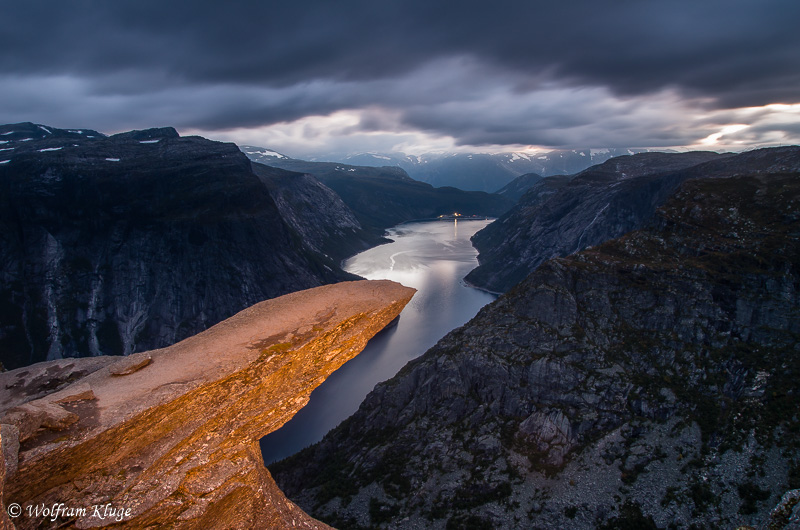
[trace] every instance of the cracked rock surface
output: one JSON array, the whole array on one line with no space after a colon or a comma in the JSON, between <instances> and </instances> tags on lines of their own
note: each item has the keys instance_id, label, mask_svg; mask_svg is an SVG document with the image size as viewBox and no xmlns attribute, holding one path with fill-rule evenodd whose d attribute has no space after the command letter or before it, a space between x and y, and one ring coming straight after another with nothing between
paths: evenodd
<instances>
[{"instance_id":1,"label":"cracked rock surface","mask_svg":"<svg viewBox=\"0 0 800 530\"><path fill-rule=\"evenodd\" d=\"M285 493L311 514L333 525L352 528L665 528L761 526L786 492L800 487L800 362L800 171L786 159L796 160L800 148L747 152L747 160L727 177L687 179L658 211L650 226L572 255L547 261L528 277L401 370L396 377L376 387L357 412L317 444L270 468ZM782 504L781 520L792 520L792 498Z\"/></svg>"},{"instance_id":2,"label":"cracked rock surface","mask_svg":"<svg viewBox=\"0 0 800 530\"><path fill-rule=\"evenodd\" d=\"M325 528L284 497L263 465L257 441L289 420L308 400L311 391L333 371L361 351L371 337L394 319L414 294L414 290L389 281L358 281L313 288L256 304L201 333L169 347L128 356L69 359L41 363L0 374L0 418L6 475L3 496L6 504L19 503L22 507L63 503L74 508L107 505L131 511L121 522L92 515L50 519L22 516L13 520L18 528L63 527L86 528L121 525L127 528L283 528L288 527ZM15 433L21 445L13 448L11 441Z\"/></svg>"}]
</instances>

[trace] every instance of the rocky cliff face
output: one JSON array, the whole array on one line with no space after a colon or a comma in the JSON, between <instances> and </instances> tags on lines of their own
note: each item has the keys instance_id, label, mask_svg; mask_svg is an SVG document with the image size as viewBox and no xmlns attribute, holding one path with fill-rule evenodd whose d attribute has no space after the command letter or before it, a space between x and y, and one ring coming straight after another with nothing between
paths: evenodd
<instances>
[{"instance_id":1,"label":"rocky cliff face","mask_svg":"<svg viewBox=\"0 0 800 530\"><path fill-rule=\"evenodd\" d=\"M657 213L650 227L565 258L551 260L387 382L377 386L354 415L316 445L271 468L286 494L318 519L350 527L437 528L581 528L729 527L764 522L786 490L800 487L800 398L797 387L800 346L800 172L783 170L786 151L752 153L752 165L743 164L737 177L689 180ZM786 522L795 505L788 501L779 511Z\"/></svg>"},{"instance_id":2,"label":"rocky cliff face","mask_svg":"<svg viewBox=\"0 0 800 530\"><path fill-rule=\"evenodd\" d=\"M4 461L9 469L2 493L6 506L19 505L22 512L12 520L17 528L85 528L108 527L141 528L327 528L302 512L281 494L263 464L257 441L286 422L306 403L312 390L334 370L362 350L368 340L400 313L415 291L390 281L359 281L321 287L262 302L201 333L167 348L120 357L104 357L50 361L0 374L0 418ZM62 505L58 512L41 513L41 509Z\"/></svg>"},{"instance_id":3,"label":"rocky cliff face","mask_svg":"<svg viewBox=\"0 0 800 530\"><path fill-rule=\"evenodd\" d=\"M702 176L733 174L725 172L744 164L740 160L729 166L723 165L728 156L705 152L687 153L645 153L614 158L570 177L560 176L546 178L533 185L512 210L473 237L473 244L479 251L479 266L465 278L475 286L495 292L504 292L523 279L547 259L567 255L641 227L652 217L655 211L685 179ZM693 171L687 169L712 160L719 160L716 167Z\"/></svg>"},{"instance_id":4,"label":"rocky cliff face","mask_svg":"<svg viewBox=\"0 0 800 530\"><path fill-rule=\"evenodd\" d=\"M387 241L378 234L365 230L352 211L335 192L311 175L283 170L254 162L253 167L254 171L267 186L284 220L300 235L304 245L314 252L329 257L337 263L370 247Z\"/></svg>"},{"instance_id":5,"label":"rocky cliff face","mask_svg":"<svg viewBox=\"0 0 800 530\"><path fill-rule=\"evenodd\" d=\"M513 201L499 195L473 191L464 191L451 187L435 188L429 184L413 180L400 167L367 167L325 162L311 162L283 158L270 157L266 163L271 166L312 175L338 194L342 200L355 214L362 226L381 236L385 229L410 220L436 217L440 215L456 212L469 215L497 216L505 212L513 205ZM250 156L257 161L266 159L252 150Z\"/></svg>"},{"instance_id":6,"label":"rocky cliff face","mask_svg":"<svg viewBox=\"0 0 800 530\"><path fill-rule=\"evenodd\" d=\"M541 175L534 173L528 173L517 177L499 190L496 193L516 203L525 193L525 192L543 179Z\"/></svg>"},{"instance_id":7,"label":"rocky cliff face","mask_svg":"<svg viewBox=\"0 0 800 530\"><path fill-rule=\"evenodd\" d=\"M11 368L43 360L72 356L124 354L163 346L192 335L254 303L286 293L352 277L337 268L337 262L305 248L299 235L287 225L264 184L253 174L250 161L235 146L195 137L180 138L172 128L137 131L107 137L89 130L63 130L32 124L0 126L0 279L0 344L3 366Z\"/></svg>"}]
</instances>

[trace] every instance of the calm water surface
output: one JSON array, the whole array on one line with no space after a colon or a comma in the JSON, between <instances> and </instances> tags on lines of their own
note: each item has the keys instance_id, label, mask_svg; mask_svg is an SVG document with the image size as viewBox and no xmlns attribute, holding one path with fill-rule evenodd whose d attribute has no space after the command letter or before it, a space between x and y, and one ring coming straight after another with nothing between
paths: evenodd
<instances>
[{"instance_id":1,"label":"calm water surface","mask_svg":"<svg viewBox=\"0 0 800 530\"><path fill-rule=\"evenodd\" d=\"M311 394L310 402L285 426L261 440L262 452L267 465L322 439L326 433L352 414L377 383L393 377L405 364L423 353L451 330L466 323L482 307L493 300L495 296L466 286L461 279L477 265L477 251L471 246L470 237L492 221L451 221L406 223L389 230L387 235L394 242L362 252L344 263L345 270L369 279L389 279L414 288L418 291L402 312L396 326L383 330L368 343L365 350L334 373Z\"/></svg>"}]
</instances>

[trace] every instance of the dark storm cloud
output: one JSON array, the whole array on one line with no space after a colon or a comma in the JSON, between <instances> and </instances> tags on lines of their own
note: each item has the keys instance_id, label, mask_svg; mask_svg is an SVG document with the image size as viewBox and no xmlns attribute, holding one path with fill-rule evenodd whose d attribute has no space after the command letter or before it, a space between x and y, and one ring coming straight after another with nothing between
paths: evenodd
<instances>
[{"instance_id":1,"label":"dark storm cloud","mask_svg":"<svg viewBox=\"0 0 800 530\"><path fill-rule=\"evenodd\" d=\"M486 95L497 107L498 87L512 100L555 86L603 88L607 96L625 100L672 91L712 109L800 102L800 32L796 31L800 3L795 0L655 0L485 1L433 2L429 0L253 1L29 1L4 4L0 25L0 74L22 92L27 80L70 78L81 82L75 90L92 103L102 102L106 119L128 124L156 115L180 125L213 129L264 125L342 109L372 106L404 110L403 124L454 135L463 143L550 141L565 143L586 118L566 109L551 111L543 104L515 115L512 109L502 109L503 123L479 103ZM534 110L547 131L533 132L530 122ZM464 111L476 112L485 122L476 123L461 116ZM137 103L143 105L125 122L125 108ZM447 69L461 58L469 65L454 72ZM592 108L591 119L603 119L601 108ZM364 129L377 126L364 120Z\"/></svg>"},{"instance_id":2,"label":"dark storm cloud","mask_svg":"<svg viewBox=\"0 0 800 530\"><path fill-rule=\"evenodd\" d=\"M675 109L678 102L674 96L666 94L635 98L615 98L604 88L571 88L560 87L539 90L524 97L509 97L502 93L487 99L414 108L402 114L404 122L413 128L429 131L439 131L457 138L457 143L464 145L503 144L543 145L560 148L597 145L600 137L605 147L620 147L642 145L661 147L690 144L697 139L692 137L693 132L688 127L677 131L669 125L675 118L668 112Z\"/></svg>"},{"instance_id":3,"label":"dark storm cloud","mask_svg":"<svg viewBox=\"0 0 800 530\"><path fill-rule=\"evenodd\" d=\"M224 2L98 1L61 2L32 0L5 5L1 22L2 70L20 73L43 72L66 73L161 72L163 82L210 82L291 84L302 80L324 78L360 80L392 76L420 65L432 57L468 54L519 72L537 75L545 70L583 82L606 85L625 93L640 93L674 85L717 97L737 99L740 89L753 104L770 103L777 93L796 102L800 77L800 33L796 29L800 6L795 0L655 1L637 0L545 2L495 1L432 2L428 0L283 2L229 1ZM769 102L758 96L759 90L768 90Z\"/></svg>"}]
</instances>

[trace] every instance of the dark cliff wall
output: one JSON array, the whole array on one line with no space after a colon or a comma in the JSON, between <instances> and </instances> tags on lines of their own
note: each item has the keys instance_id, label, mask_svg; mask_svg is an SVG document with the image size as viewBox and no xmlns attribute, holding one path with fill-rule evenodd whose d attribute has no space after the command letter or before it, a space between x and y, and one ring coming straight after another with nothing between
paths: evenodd
<instances>
[{"instance_id":1,"label":"dark cliff wall","mask_svg":"<svg viewBox=\"0 0 800 530\"><path fill-rule=\"evenodd\" d=\"M479 266L466 277L467 281L481 288L496 292L504 292L523 279L547 259L567 255L641 227L651 218L655 210L673 193L680 183L689 178L710 175L711 171L693 172L686 169L713 160L724 160L730 155L702 152L686 153L646 153L615 158L570 177L550 177L535 183L510 211L473 237L473 243L479 251Z\"/></svg>"},{"instance_id":2,"label":"dark cliff wall","mask_svg":"<svg viewBox=\"0 0 800 530\"><path fill-rule=\"evenodd\" d=\"M9 368L58 357L129 353L164 346L197 332L260 300L350 277L302 245L300 236L287 226L264 184L252 173L250 161L235 146L195 137L180 138L172 128L140 131L107 137L93 131L67 131L30 124L19 124L0 127L5 132L0 173L0 344L3 365Z\"/></svg>"},{"instance_id":3,"label":"dark cliff wall","mask_svg":"<svg viewBox=\"0 0 800 530\"><path fill-rule=\"evenodd\" d=\"M328 256L338 264L342 260L370 247L388 241L381 237L382 231L371 231L364 229L353 212L336 193L310 174L292 172L253 162L253 170L267 186L283 218L301 237L305 246L314 252Z\"/></svg>"},{"instance_id":4,"label":"dark cliff wall","mask_svg":"<svg viewBox=\"0 0 800 530\"><path fill-rule=\"evenodd\" d=\"M551 260L387 382L377 386L354 415L316 445L271 468L285 493L314 515L333 524L375 526L391 521L396 527L435 528L608 527L729 527L760 522L786 489L800 487L800 395L797 390L800 345L800 173L783 170L782 151L752 155L762 160L739 168L745 176L687 181L659 212L650 227L566 258Z\"/></svg>"},{"instance_id":5,"label":"dark cliff wall","mask_svg":"<svg viewBox=\"0 0 800 530\"><path fill-rule=\"evenodd\" d=\"M499 195L516 202L524 195L526 191L539 182L545 177L535 173L527 173L522 175L521 175L496 192Z\"/></svg>"},{"instance_id":6,"label":"dark cliff wall","mask_svg":"<svg viewBox=\"0 0 800 530\"><path fill-rule=\"evenodd\" d=\"M269 160L270 165L288 170L311 174L337 193L345 204L353 211L363 227L381 235L385 229L410 220L436 217L440 215L456 212L469 215L498 216L505 212L513 205L513 201L497 194L474 191L465 191L450 187L435 188L429 184L413 180L399 167L365 167L325 162L311 162L289 159Z\"/></svg>"}]
</instances>

